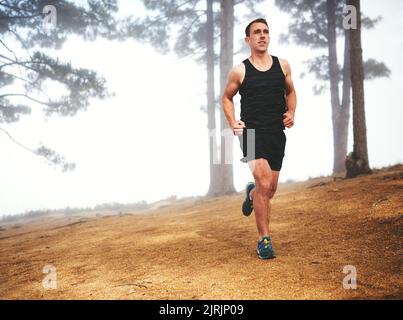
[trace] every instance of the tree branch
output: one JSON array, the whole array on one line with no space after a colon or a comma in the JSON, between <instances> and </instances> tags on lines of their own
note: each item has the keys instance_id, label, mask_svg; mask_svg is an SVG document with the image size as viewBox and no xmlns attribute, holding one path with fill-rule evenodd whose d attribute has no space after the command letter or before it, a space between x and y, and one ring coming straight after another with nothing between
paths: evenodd
<instances>
[{"instance_id":1,"label":"tree branch","mask_svg":"<svg viewBox=\"0 0 403 320\"><path fill-rule=\"evenodd\" d=\"M46 13L39 13L39 14L28 16L0 16L0 20L5 20L20 19L24 19L35 18L35 17L47 15Z\"/></svg>"},{"instance_id":2,"label":"tree branch","mask_svg":"<svg viewBox=\"0 0 403 320\"><path fill-rule=\"evenodd\" d=\"M16 140L12 137L8 131L0 127L0 130L4 132L12 141L21 147L32 153L36 155L38 155L35 151L29 148Z\"/></svg>"},{"instance_id":3,"label":"tree branch","mask_svg":"<svg viewBox=\"0 0 403 320\"><path fill-rule=\"evenodd\" d=\"M42 145L38 148L35 150L33 150L16 140L12 137L8 131L0 127L0 130L4 132L14 143L35 155L38 156L45 158L48 161L54 165L61 167L63 172L65 172L69 170L74 170L75 166L75 163L69 163L65 161L65 158L54 151Z\"/></svg>"},{"instance_id":4,"label":"tree branch","mask_svg":"<svg viewBox=\"0 0 403 320\"><path fill-rule=\"evenodd\" d=\"M39 61L27 61L19 62L3 55L1 54L0 53L0 57L12 62L14 63L12 64L17 64L22 66L33 71L38 72L36 69L26 65L26 64L30 63L32 64L36 64L49 65L49 64Z\"/></svg>"},{"instance_id":5,"label":"tree branch","mask_svg":"<svg viewBox=\"0 0 403 320\"><path fill-rule=\"evenodd\" d=\"M0 22L0 25L4 26L5 28L15 36L27 53L31 60L32 60L32 57L22 38L18 35L18 33L8 27L9 26Z\"/></svg>"},{"instance_id":6,"label":"tree branch","mask_svg":"<svg viewBox=\"0 0 403 320\"><path fill-rule=\"evenodd\" d=\"M200 48L196 48L194 49L198 51L195 51L183 57L179 58L178 58L172 61L178 61L178 62L182 61L186 61L184 60L191 58L189 57L193 57L199 54L204 52L205 50L205 48L203 47L198 47Z\"/></svg>"},{"instance_id":7,"label":"tree branch","mask_svg":"<svg viewBox=\"0 0 403 320\"><path fill-rule=\"evenodd\" d=\"M189 0L187 1L186 1L180 4L176 7L175 6L174 10L180 9L179 8L188 3L192 2L194 0Z\"/></svg>"},{"instance_id":8,"label":"tree branch","mask_svg":"<svg viewBox=\"0 0 403 320\"><path fill-rule=\"evenodd\" d=\"M1 98L8 96L22 96L27 98L31 100L40 104L46 105L47 106L51 106L51 104L49 103L43 102L35 99L25 94L3 94L5 95L0 95L0 99Z\"/></svg>"},{"instance_id":9,"label":"tree branch","mask_svg":"<svg viewBox=\"0 0 403 320\"><path fill-rule=\"evenodd\" d=\"M29 61L25 61L11 60L14 61L9 63L5 63L1 65L0 66L0 70L3 67L10 65L15 65L27 67L27 68L32 69L32 68L26 66L25 64L31 63L35 64L44 64L43 62ZM3 57L5 56L1 56L0 54L1 57Z\"/></svg>"},{"instance_id":10,"label":"tree branch","mask_svg":"<svg viewBox=\"0 0 403 320\"><path fill-rule=\"evenodd\" d=\"M17 79L25 82L33 86L36 86L36 83L34 82L32 82L24 78L18 76L11 73L6 72L2 71L3 74L6 74L11 76ZM41 91L39 92L43 93L50 101L51 99L46 92L41 89L42 88L36 87L35 89Z\"/></svg>"},{"instance_id":11,"label":"tree branch","mask_svg":"<svg viewBox=\"0 0 403 320\"><path fill-rule=\"evenodd\" d=\"M5 4L5 2L0 2L0 6L3 6L18 12L20 11L31 12L31 13L34 12L34 11L18 7L12 6L8 4Z\"/></svg>"},{"instance_id":12,"label":"tree branch","mask_svg":"<svg viewBox=\"0 0 403 320\"><path fill-rule=\"evenodd\" d=\"M8 47L0 38L0 43L3 44L4 47L9 51L13 53L15 53L9 48Z\"/></svg>"},{"instance_id":13,"label":"tree branch","mask_svg":"<svg viewBox=\"0 0 403 320\"><path fill-rule=\"evenodd\" d=\"M322 30L319 25L315 14L312 6L312 2L308 1L310 3L308 4L311 12L312 17L316 27L317 32L321 35L328 41L328 37L327 36Z\"/></svg>"},{"instance_id":14,"label":"tree branch","mask_svg":"<svg viewBox=\"0 0 403 320\"><path fill-rule=\"evenodd\" d=\"M198 19L203 15L205 14L203 13L204 14L200 14L196 16L196 17L186 29L184 32L185 33L187 33Z\"/></svg>"},{"instance_id":15,"label":"tree branch","mask_svg":"<svg viewBox=\"0 0 403 320\"><path fill-rule=\"evenodd\" d=\"M16 61L18 61L18 58L14 51L9 48L8 47L0 38L0 43L4 45L3 46L13 54ZM21 77L22 76L22 72L19 64L18 66L20 73ZM0 70L3 66L11 65L9 64L4 64L0 66Z\"/></svg>"}]
</instances>

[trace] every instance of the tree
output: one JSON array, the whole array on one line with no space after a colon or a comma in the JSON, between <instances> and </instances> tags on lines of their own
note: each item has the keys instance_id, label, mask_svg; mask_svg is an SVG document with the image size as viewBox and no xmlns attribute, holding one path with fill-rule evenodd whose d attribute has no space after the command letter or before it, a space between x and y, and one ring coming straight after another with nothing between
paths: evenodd
<instances>
[{"instance_id":1,"label":"tree","mask_svg":"<svg viewBox=\"0 0 403 320\"><path fill-rule=\"evenodd\" d=\"M133 27L131 31L138 39L149 43L155 48L165 54L172 50L181 58L192 58L197 62L206 66L207 79L206 86L207 107L200 108L207 113L207 126L209 133L210 184L207 196L216 196L236 191L233 185L233 165L224 163L225 157L231 164L232 158L230 154L225 155L224 138L216 139L215 135L217 127L215 116L219 99L216 98L214 80L215 66L218 62L220 66L220 87L223 91L223 82L232 66L233 48L233 28L234 22L240 22L233 16L234 7L239 4L246 4L250 12L256 14L253 8L256 3L263 1L242 0L238 1L196 0L191 1L187 0L158 1L141 0L148 11L146 18L135 18L131 20ZM221 130L228 128L223 113L220 117ZM215 2L221 4L221 15L213 10ZM220 46L223 51L219 51L219 55L215 53L215 44L221 39ZM221 159L218 164L215 157L218 153L220 148ZM176 35L172 49L168 43ZM149 33L156 36L150 38ZM225 24L225 33L222 29Z\"/></svg>"},{"instance_id":2,"label":"tree","mask_svg":"<svg viewBox=\"0 0 403 320\"><path fill-rule=\"evenodd\" d=\"M215 78L214 74L215 62L214 43L215 45L214 36L214 23L213 0L207 0L206 20L206 57L207 79L207 88L206 92L207 96L207 113L208 121L207 125L209 133L209 158L210 180L209 190L207 194L211 195L214 194L218 187L216 177L219 172L217 161L217 157L215 157L217 150L217 144L215 132L216 130L215 107L216 103L215 98Z\"/></svg>"},{"instance_id":3,"label":"tree","mask_svg":"<svg viewBox=\"0 0 403 320\"><path fill-rule=\"evenodd\" d=\"M51 54L45 52L46 48L60 50L70 35L75 34L86 40L92 41L99 37L114 40L122 40L132 36L129 32L131 27L130 19L118 19L116 15L118 11L117 0L106 0L81 2L61 0L46 1L40 0L31 1L3 0L0 4L0 77L0 123L12 123L18 121L21 116L30 114L31 106L26 103L17 103L15 98L22 98L33 103L41 109L46 117L54 115L65 116L75 116L79 111L86 110L90 103L91 98L103 99L113 95L107 91L105 79L92 70L81 68L74 68L70 62L64 62ZM74 164L68 162L55 151L42 145L35 149L29 148L14 139L4 128L0 128L4 132L16 143L37 155L44 156L53 164L61 166L63 171L74 169ZM58 84L65 88L66 93L58 97L50 97L46 91L46 86L49 82ZM45 22L49 17L55 22L54 29L47 26ZM50 5L54 7L55 12L46 10ZM54 13L57 15L50 17Z\"/></svg>"},{"instance_id":4,"label":"tree","mask_svg":"<svg viewBox=\"0 0 403 320\"><path fill-rule=\"evenodd\" d=\"M323 84L319 85L315 84L313 88L315 94L321 94L330 87L332 115L334 155L333 166L333 173L345 172L345 160L347 152L348 126L350 114L350 92L351 88L350 71L350 57L349 50L350 42L349 35L343 26L345 2L340 0L277 0L275 2L278 7L292 16L292 21L289 25L288 34L282 35L281 40L286 43L292 42L315 49L327 49L327 54L322 54L306 61L308 72L314 74ZM390 71L384 63L369 58L364 64L365 79L369 80L379 77L389 77ZM344 59L342 68L338 63L337 48L337 39L340 35L344 37ZM366 16L363 20L363 25L368 28L372 28L382 18L371 19ZM340 82L342 82L342 94L340 100Z\"/></svg>"},{"instance_id":5,"label":"tree","mask_svg":"<svg viewBox=\"0 0 403 320\"><path fill-rule=\"evenodd\" d=\"M234 51L233 47L234 39L234 0L221 1L221 22L220 61L220 97L223 93L227 82L227 76L233 65L233 57ZM232 154L233 136L229 129L227 121L222 108L220 108L221 140L221 157L219 183L218 194L230 194L236 191L233 184L233 159Z\"/></svg>"},{"instance_id":6,"label":"tree","mask_svg":"<svg viewBox=\"0 0 403 320\"><path fill-rule=\"evenodd\" d=\"M353 151L346 160L347 177L354 177L360 174L371 172L368 159L367 143L366 130L364 94L364 77L362 53L361 38L361 23L360 0L348 0L347 3L355 7L357 18L357 28L353 28L349 31L351 47L350 49L351 69L352 95L353 99L353 128L354 144Z\"/></svg>"}]
</instances>

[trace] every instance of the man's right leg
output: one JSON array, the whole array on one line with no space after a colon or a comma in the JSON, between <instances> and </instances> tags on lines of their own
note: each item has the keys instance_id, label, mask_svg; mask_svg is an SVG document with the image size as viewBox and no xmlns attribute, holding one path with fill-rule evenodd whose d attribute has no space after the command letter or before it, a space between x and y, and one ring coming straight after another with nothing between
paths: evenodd
<instances>
[{"instance_id":1,"label":"man's right leg","mask_svg":"<svg viewBox=\"0 0 403 320\"><path fill-rule=\"evenodd\" d=\"M252 190L251 195L253 202L253 206L255 213L256 223L259 236L260 241L264 236L268 236L269 232L269 222L270 200L272 196L273 188L273 173L266 159L257 159L248 162L255 180L256 187Z\"/></svg>"}]
</instances>

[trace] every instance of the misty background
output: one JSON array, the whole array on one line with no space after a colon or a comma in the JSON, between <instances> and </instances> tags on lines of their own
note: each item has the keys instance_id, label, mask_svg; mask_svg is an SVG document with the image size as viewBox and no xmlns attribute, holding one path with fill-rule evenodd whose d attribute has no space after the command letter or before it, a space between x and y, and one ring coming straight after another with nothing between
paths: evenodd
<instances>
[{"instance_id":1,"label":"misty background","mask_svg":"<svg viewBox=\"0 0 403 320\"><path fill-rule=\"evenodd\" d=\"M70 61L74 67L94 70L106 79L107 90L116 94L103 100L91 99L88 110L79 112L73 117L52 116L46 120L35 102L28 101L23 97L14 97L12 102L28 104L32 107L31 115L22 116L19 122L0 124L13 138L26 146L34 148L41 143L55 150L77 165L73 171L62 172L58 167L48 165L46 159L34 155L12 141L6 133L0 131L0 215L21 213L25 211L69 207L91 207L103 203L131 203L141 201L152 202L175 195L179 198L205 195L209 188L209 155L207 117L201 108L206 105L206 77L205 66L189 58L179 58L173 53L163 55L145 41L127 39L122 41L101 39L86 41L76 35L71 35L60 50L46 49L47 53L66 62ZM311 73L300 79L300 73L307 73L304 62L325 49L314 50L293 44L284 44L279 41L280 34L287 32L291 17L278 9L274 2L267 0L257 4L254 9L269 22L271 40L268 53L287 59L290 63L298 100L294 127L286 130L287 142L280 182L304 180L308 178L332 174L333 162L333 143L329 89L321 95L314 95L312 87L319 82ZM403 88L403 65L400 60L403 49L403 40L400 33L403 28L403 4L400 0L377 1L363 0L360 7L366 16L383 18L373 29L362 29L363 60L371 57L384 62L391 71L390 76L365 82L365 105L369 161L372 169L403 162L402 129L400 123L403 118L401 92ZM252 179L248 166L238 161L242 156L237 140L233 142L234 186L238 192ZM240 50L239 44L244 37L244 30L251 18L241 19L247 12L243 6L235 6L235 15L241 22L234 25L234 52ZM141 1L119 1L120 16L142 17L147 13ZM56 97L63 92L63 88L49 82L46 94ZM250 55L244 52L234 55L234 64L238 64ZM215 68L216 94L219 94L219 69ZM347 150L352 150L351 116ZM9 91L21 92L23 87L15 85ZM236 114L239 118L239 94L236 98ZM339 57L343 56L342 40L338 46ZM13 43L12 37L1 39L6 43ZM2 46L1 53L7 53Z\"/></svg>"}]
</instances>

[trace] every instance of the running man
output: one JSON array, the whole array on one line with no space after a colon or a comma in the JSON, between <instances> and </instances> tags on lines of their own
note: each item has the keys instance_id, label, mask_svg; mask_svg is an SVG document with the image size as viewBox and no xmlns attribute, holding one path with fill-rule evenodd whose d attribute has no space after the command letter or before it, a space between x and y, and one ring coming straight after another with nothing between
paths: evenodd
<instances>
[{"instance_id":1,"label":"running man","mask_svg":"<svg viewBox=\"0 0 403 320\"><path fill-rule=\"evenodd\" d=\"M249 23L245 30L246 37L245 41L250 46L251 56L232 69L228 76L228 82L222 98L222 106L227 120L234 133L239 139L244 158L240 161L247 162L252 172L255 182L247 184L246 191L246 197L241 209L245 216L249 216L254 209L258 234L258 256L262 259L276 258L269 232L269 222L271 210L271 200L276 192L279 175L282 165L286 141L284 130L293 126L296 106L296 94L291 76L291 69L288 61L268 54L268 48L270 40L268 24L264 18L258 18ZM240 121L235 118L233 99L238 90L241 96L241 108ZM250 139L252 131L254 135L254 142Z\"/></svg>"}]
</instances>

